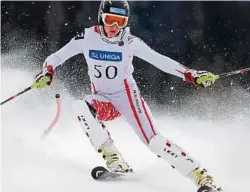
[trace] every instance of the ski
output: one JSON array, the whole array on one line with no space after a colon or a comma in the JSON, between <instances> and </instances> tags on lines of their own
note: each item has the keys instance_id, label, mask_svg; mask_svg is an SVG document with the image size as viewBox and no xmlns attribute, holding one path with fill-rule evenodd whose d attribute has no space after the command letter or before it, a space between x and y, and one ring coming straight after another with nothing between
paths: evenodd
<instances>
[{"instance_id":1,"label":"ski","mask_svg":"<svg viewBox=\"0 0 250 192\"><path fill-rule=\"evenodd\" d=\"M102 166L97 166L92 169L91 174L92 178L96 180L106 180L118 178L126 175L128 173L124 173L112 172L110 171L106 168ZM132 170L129 171L132 172Z\"/></svg>"}]
</instances>

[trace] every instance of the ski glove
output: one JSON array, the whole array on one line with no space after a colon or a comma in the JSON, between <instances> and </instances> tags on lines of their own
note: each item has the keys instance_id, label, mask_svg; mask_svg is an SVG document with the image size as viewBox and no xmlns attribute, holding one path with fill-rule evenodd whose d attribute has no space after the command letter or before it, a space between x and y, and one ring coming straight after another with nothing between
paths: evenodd
<instances>
[{"instance_id":1,"label":"ski glove","mask_svg":"<svg viewBox=\"0 0 250 192\"><path fill-rule=\"evenodd\" d=\"M43 89L46 85L50 85L51 84L53 79L53 75L55 74L53 67L49 65L50 66L45 66L42 71L42 72L36 75L33 85L32 83L32 88L41 89Z\"/></svg>"},{"instance_id":2,"label":"ski glove","mask_svg":"<svg viewBox=\"0 0 250 192\"><path fill-rule=\"evenodd\" d=\"M205 71L198 71L190 69L184 73L185 80L190 83L196 85L194 86L202 87L206 87L211 85L215 83L215 81L220 77L217 75L215 75L209 72Z\"/></svg>"}]
</instances>

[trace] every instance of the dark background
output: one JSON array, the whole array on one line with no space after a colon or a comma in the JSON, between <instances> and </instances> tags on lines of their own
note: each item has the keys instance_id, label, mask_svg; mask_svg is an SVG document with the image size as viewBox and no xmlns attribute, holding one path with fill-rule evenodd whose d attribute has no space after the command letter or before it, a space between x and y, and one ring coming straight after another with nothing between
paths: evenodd
<instances>
[{"instance_id":1,"label":"dark background","mask_svg":"<svg viewBox=\"0 0 250 192\"><path fill-rule=\"evenodd\" d=\"M159 52L170 57L191 68L198 69L207 70L217 74L234 70L250 66L250 2L170 2L130 1L131 15L129 24L134 35L138 36L154 49ZM45 58L50 54L56 51L65 44L85 27L89 27L97 23L97 15L100 1L55 2L51 1L47 2L32 2L1 2L1 54L11 53L15 50L29 50L29 55L22 60L33 58L36 64L32 63L32 66L14 65L10 65L9 67L19 68L28 67L34 75L40 69ZM180 79L162 72L153 66L143 61L136 58L134 61L135 71L134 76L137 81L142 93L146 99L150 99L159 104L163 103L173 105L180 103L183 97L187 97L197 91L194 87L188 85ZM59 68L57 72L57 78L62 80L62 86L71 92L71 94L77 97L82 97L85 91L90 91L89 80L87 76L87 67L83 55L78 55L67 61L66 64ZM244 75L239 75L224 79L218 81L215 86L206 89L207 92L212 93L216 90L221 92L225 89L233 86L242 87L248 92L250 88L250 77L249 73Z\"/></svg>"}]
</instances>

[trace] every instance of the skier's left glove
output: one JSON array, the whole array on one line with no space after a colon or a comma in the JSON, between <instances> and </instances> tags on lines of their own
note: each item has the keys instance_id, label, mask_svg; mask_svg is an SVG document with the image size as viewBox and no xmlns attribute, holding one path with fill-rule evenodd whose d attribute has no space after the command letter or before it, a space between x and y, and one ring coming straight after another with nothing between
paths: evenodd
<instances>
[{"instance_id":1,"label":"skier's left glove","mask_svg":"<svg viewBox=\"0 0 250 192\"><path fill-rule=\"evenodd\" d=\"M46 85L50 85L51 84L53 79L53 75L55 74L53 67L49 65L50 66L45 66L42 71L41 73L40 71L40 73L36 75L34 82L31 87L34 88L39 89L43 89Z\"/></svg>"},{"instance_id":2,"label":"skier's left glove","mask_svg":"<svg viewBox=\"0 0 250 192\"><path fill-rule=\"evenodd\" d=\"M215 81L220 77L217 75L215 75L209 72L205 71L198 71L190 69L184 73L185 80L190 83L196 85L194 86L202 87L206 87L211 85L215 83Z\"/></svg>"}]
</instances>

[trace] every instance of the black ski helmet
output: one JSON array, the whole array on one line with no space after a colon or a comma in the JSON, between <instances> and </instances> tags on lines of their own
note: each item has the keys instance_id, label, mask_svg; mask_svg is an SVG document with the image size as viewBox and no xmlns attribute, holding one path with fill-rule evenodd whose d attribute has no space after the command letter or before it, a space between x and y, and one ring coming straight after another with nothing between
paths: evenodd
<instances>
[{"instance_id":1,"label":"black ski helmet","mask_svg":"<svg viewBox=\"0 0 250 192\"><path fill-rule=\"evenodd\" d=\"M127 0L112 1L110 0L102 0L100 4L98 15L98 23L99 25L103 25L102 16L103 13L108 13L118 15L129 17L130 15L130 10L129 5L127 1Z\"/></svg>"}]
</instances>

